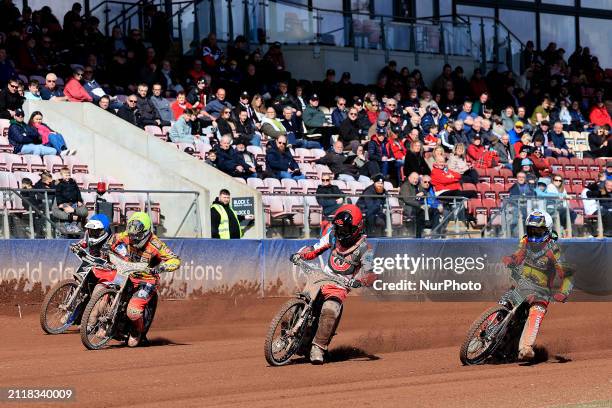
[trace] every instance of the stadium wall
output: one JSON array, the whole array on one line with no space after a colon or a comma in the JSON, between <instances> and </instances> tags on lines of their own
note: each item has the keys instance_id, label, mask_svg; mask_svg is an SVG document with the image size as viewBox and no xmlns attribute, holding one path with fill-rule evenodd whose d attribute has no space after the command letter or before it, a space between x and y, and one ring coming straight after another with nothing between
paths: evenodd
<instances>
[{"instance_id":1,"label":"stadium wall","mask_svg":"<svg viewBox=\"0 0 612 408\"><path fill-rule=\"evenodd\" d=\"M378 73L386 65L385 58L385 50L359 49L357 62L354 58L354 49L346 47L283 45L282 49L287 70L291 72L295 79L324 80L326 70L330 68L335 69L337 81L343 72L348 70L351 74L351 82L356 83L362 83L367 84L376 82ZM445 61L444 56L424 53L419 53L417 66L414 53L389 51L389 60L397 61L398 71L404 66L408 66L410 70L419 69L423 76L425 82L429 87L440 74ZM473 69L478 67L480 63L471 57L459 56L448 56L448 63L454 67L459 65L463 67L467 78L471 77Z\"/></svg>"},{"instance_id":2,"label":"stadium wall","mask_svg":"<svg viewBox=\"0 0 612 408\"><path fill-rule=\"evenodd\" d=\"M53 129L64 135L69 147L78 149L78 157L88 164L91 174L111 176L124 183L126 189L147 190L199 191L199 215L204 237L210 237L210 204L222 188L228 188L234 197L254 197L255 214L263 214L261 194L247 185L238 182L224 173L177 149L174 144L165 142L147 134L142 130L103 110L90 103L62 103L46 101L26 101L24 108L28 117L31 112L38 110L43 113L45 122ZM170 234L177 229L193 200L193 195L166 195L158 194L154 198L161 206L162 213L165 217L164 225ZM260 238L264 236L264 217L256 217L255 227L246 231L245 238ZM193 224L182 227L182 236L189 237L189 233L194 234L195 216L191 216L187 222Z\"/></svg>"},{"instance_id":3,"label":"stadium wall","mask_svg":"<svg viewBox=\"0 0 612 408\"><path fill-rule=\"evenodd\" d=\"M441 240L391 239L370 239L374 254L374 270L387 287L372 292L380 296L396 296L408 300L424 299L457 301L468 300L497 300L510 284L509 275L501 260L516 249L517 241L511 239ZM182 267L172 274L162 275L161 295L171 298L186 298L214 294L233 296L287 296L303 285L305 275L290 263L289 256L305 245L312 244L313 240L234 240L179 239L166 241L182 261ZM69 250L70 240L0 240L0 303L17 303L24 300L39 301L48 287L59 280L69 278L78 265L78 260ZM567 270L574 272L576 289L589 295L588 300L609 300L612 293L612 276L609 272L612 259L612 240L561 240L562 257ZM416 286L411 289L407 281L413 281ZM315 260L322 266L323 259ZM389 284L396 284L392 291Z\"/></svg>"}]
</instances>

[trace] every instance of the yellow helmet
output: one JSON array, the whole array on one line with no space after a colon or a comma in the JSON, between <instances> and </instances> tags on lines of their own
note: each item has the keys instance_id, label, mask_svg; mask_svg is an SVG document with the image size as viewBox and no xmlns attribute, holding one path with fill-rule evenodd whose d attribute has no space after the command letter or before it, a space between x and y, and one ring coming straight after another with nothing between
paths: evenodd
<instances>
[{"instance_id":1,"label":"yellow helmet","mask_svg":"<svg viewBox=\"0 0 612 408\"><path fill-rule=\"evenodd\" d=\"M144 212L137 212L132 215L128 221L126 229L131 245L141 248L147 243L152 233L152 223L148 214Z\"/></svg>"}]
</instances>

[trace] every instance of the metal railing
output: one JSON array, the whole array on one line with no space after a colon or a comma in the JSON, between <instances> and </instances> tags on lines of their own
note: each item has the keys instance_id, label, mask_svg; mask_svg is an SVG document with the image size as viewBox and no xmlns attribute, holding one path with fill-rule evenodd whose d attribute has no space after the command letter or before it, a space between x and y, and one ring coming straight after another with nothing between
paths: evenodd
<instances>
[{"instance_id":1,"label":"metal railing","mask_svg":"<svg viewBox=\"0 0 612 408\"><path fill-rule=\"evenodd\" d=\"M112 214L108 214L117 231L122 229L130 215L137 211L146 211L153 221L156 234L161 237L194 237L201 238L203 234L199 204L199 191L133 190L113 190L99 196L94 189L82 189L84 204L90 214L97 210L99 201L112 204ZM54 201L55 189L16 189L0 188L0 216L3 220L0 224L0 237L5 239L16 238L44 238L49 239L67 235L61 230L64 222L54 217ZM172 211L162 211L165 209L172 208Z\"/></svg>"},{"instance_id":2,"label":"metal railing","mask_svg":"<svg viewBox=\"0 0 612 408\"><path fill-rule=\"evenodd\" d=\"M584 238L609 236L612 231L612 199L606 198L591 198L573 197L561 198L539 197L520 197L516 196L504 198L500 208L477 208L476 211L488 216L488 220L482 231L482 237L522 237L525 233L525 221L528 214L534 210L546 211L553 219L554 230L558 233L560 238Z\"/></svg>"},{"instance_id":3,"label":"metal railing","mask_svg":"<svg viewBox=\"0 0 612 408\"><path fill-rule=\"evenodd\" d=\"M422 196L407 197L403 198L395 194L369 195L345 192L341 194L318 194L311 192L307 194L263 194L263 216L265 221L267 238L310 238L320 234L323 226L333 218L333 211L328 211L328 215L324 214L324 209L319 200L330 199L338 199L337 206L347 203L361 205L360 198L378 200L376 216L369 217L367 212L362 208L367 230L370 236L393 237L415 237L417 222L422 224L422 238L445 238L451 236L480 236L480 231L469 231L468 221L466 217L467 199L462 197L439 197L426 199ZM435 206L442 206L444 210L430 214L431 200ZM403 199L416 201L422 204L418 208L407 204ZM432 216L438 218L433 221Z\"/></svg>"},{"instance_id":4,"label":"metal railing","mask_svg":"<svg viewBox=\"0 0 612 408\"><path fill-rule=\"evenodd\" d=\"M387 60L389 51L406 51L415 53L417 66L420 53L469 56L480 62L483 71L491 65L501 64L518 73L520 68L520 55L525 45L502 23L494 18L468 15L444 15L436 17L414 18L400 18L389 15L359 12L347 13L341 10L310 7L286 0L188 0L173 2L169 6L161 0L128 2L119 0L103 0L89 10L92 15L103 13L99 16L104 23L104 30L108 34L114 25L120 25L125 31L137 27L143 29L142 5L151 4L166 12L173 39L179 43L181 53L193 48L194 41L198 42L210 33L215 33L221 42L231 42L239 33L247 39L249 46L279 41L284 44L308 44L353 47L356 59L360 49L376 49L385 51Z\"/></svg>"}]
</instances>

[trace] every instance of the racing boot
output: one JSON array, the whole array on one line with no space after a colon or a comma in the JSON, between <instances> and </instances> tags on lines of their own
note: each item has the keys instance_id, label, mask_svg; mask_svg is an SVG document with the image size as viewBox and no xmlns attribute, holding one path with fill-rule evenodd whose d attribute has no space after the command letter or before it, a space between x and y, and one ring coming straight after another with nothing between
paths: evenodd
<instances>
[{"instance_id":1,"label":"racing boot","mask_svg":"<svg viewBox=\"0 0 612 408\"><path fill-rule=\"evenodd\" d=\"M137 347L140 343L141 339L141 335L140 332L136 331L137 330L132 329L128 337L127 343L128 347Z\"/></svg>"},{"instance_id":2,"label":"racing boot","mask_svg":"<svg viewBox=\"0 0 612 408\"><path fill-rule=\"evenodd\" d=\"M533 347L541 324L547 309L545 304L539 303L534 303L530 308L528 318L524 326L522 334L519 343L519 348L518 359L522 361L530 361L536 356Z\"/></svg>"},{"instance_id":3,"label":"racing boot","mask_svg":"<svg viewBox=\"0 0 612 408\"><path fill-rule=\"evenodd\" d=\"M311 348L310 355L310 359L311 363L315 365L319 365L324 363L324 354L325 350L319 346L317 344L313 343Z\"/></svg>"},{"instance_id":4,"label":"racing boot","mask_svg":"<svg viewBox=\"0 0 612 408\"><path fill-rule=\"evenodd\" d=\"M338 301L329 299L325 301L322 306L317 330L310 353L310 359L313 364L323 364L324 360L324 353L327 349L334 331L337 326L337 320L340 314L341 309L341 305Z\"/></svg>"},{"instance_id":5,"label":"racing boot","mask_svg":"<svg viewBox=\"0 0 612 408\"><path fill-rule=\"evenodd\" d=\"M532 360L535 356L535 353L532 346L523 346L519 351L518 355L518 359L521 361L528 361Z\"/></svg>"}]
</instances>

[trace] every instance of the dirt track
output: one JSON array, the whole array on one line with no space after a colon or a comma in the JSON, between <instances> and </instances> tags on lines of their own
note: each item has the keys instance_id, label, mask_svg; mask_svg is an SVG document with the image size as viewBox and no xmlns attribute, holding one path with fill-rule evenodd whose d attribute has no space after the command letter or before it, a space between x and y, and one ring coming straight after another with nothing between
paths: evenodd
<instances>
[{"instance_id":1,"label":"dirt track","mask_svg":"<svg viewBox=\"0 0 612 408\"><path fill-rule=\"evenodd\" d=\"M469 303L382 303L350 298L337 336L332 345L334 363L315 367L303 362L280 368L267 367L263 354L263 339L270 319L284 299L230 301L219 299L185 302L162 302L149 337L154 341L152 347L136 349L116 348L100 351L86 351L76 333L54 336L42 335L34 306L20 319L4 304L0 318L0 386L42 387L67 386L76 388L77 402L67 406L110 407L159 407L163 406L182 407L240 406L257 407L345 407L553 407L597 401L597 407L612 406L612 309L610 303L580 303L551 306L537 342L548 350L548 361L529 366L512 365L461 367L458 357L459 344L469 324L489 304ZM15 403L10 405L42 407L46 404Z\"/></svg>"}]
</instances>

